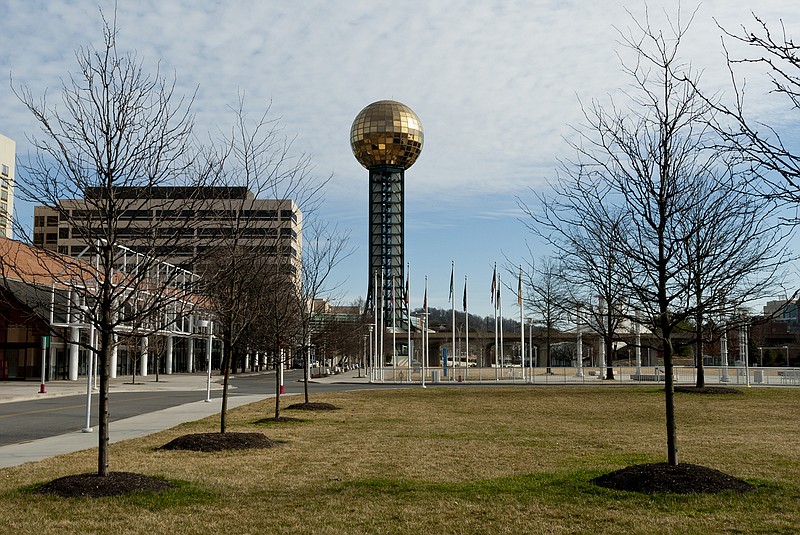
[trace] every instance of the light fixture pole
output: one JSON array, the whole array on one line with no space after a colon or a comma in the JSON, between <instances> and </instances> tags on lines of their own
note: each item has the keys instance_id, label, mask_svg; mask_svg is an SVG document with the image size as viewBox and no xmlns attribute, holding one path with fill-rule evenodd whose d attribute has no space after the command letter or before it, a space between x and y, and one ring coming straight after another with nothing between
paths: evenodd
<instances>
[{"instance_id":1,"label":"light fixture pole","mask_svg":"<svg viewBox=\"0 0 800 535\"><path fill-rule=\"evenodd\" d=\"M373 325L371 324L367 327L369 327L369 340L370 344L369 365L369 383L373 383L374 367L374 356L373 333Z\"/></svg>"},{"instance_id":2,"label":"light fixture pole","mask_svg":"<svg viewBox=\"0 0 800 535\"><path fill-rule=\"evenodd\" d=\"M213 343L213 320L202 319L198 321L198 326L201 328L208 328L207 351L207 389L205 402L211 402L210 392L211 390L211 369L212 363L211 358Z\"/></svg>"},{"instance_id":3,"label":"light fixture pole","mask_svg":"<svg viewBox=\"0 0 800 535\"><path fill-rule=\"evenodd\" d=\"M89 338L87 352L87 364L86 368L87 376L87 388L86 411L86 418L85 425L81 432L88 433L94 432L91 426L91 406L92 384L92 377L94 353L94 324L90 322L89 333ZM88 307L84 306L84 316L88 311Z\"/></svg>"}]
</instances>

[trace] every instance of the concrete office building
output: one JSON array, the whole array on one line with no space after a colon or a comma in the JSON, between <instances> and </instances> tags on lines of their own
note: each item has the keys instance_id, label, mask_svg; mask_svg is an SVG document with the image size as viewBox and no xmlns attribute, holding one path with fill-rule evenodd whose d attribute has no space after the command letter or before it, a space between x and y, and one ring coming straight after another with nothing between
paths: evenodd
<instances>
[{"instance_id":1,"label":"concrete office building","mask_svg":"<svg viewBox=\"0 0 800 535\"><path fill-rule=\"evenodd\" d=\"M15 163L15 142L7 137L0 135L0 235L11 238L13 233L13 214Z\"/></svg>"},{"instance_id":2,"label":"concrete office building","mask_svg":"<svg viewBox=\"0 0 800 535\"><path fill-rule=\"evenodd\" d=\"M140 191L132 188L118 188L114 194L123 200L116 227L116 242L131 249L135 253L155 254L160 260L191 270L195 268L191 262L235 232L238 245L260 252L266 258L285 263L291 273L299 274L302 246L302 214L293 200L258 199L246 188L207 187L203 188L159 187L151 190L145 199ZM34 211L33 240L34 245L74 257L86 257L87 244L92 238L92 227L100 216L102 202L97 201L99 190L87 190L83 199L66 199L59 201L59 207L35 206Z\"/></svg>"}]
</instances>

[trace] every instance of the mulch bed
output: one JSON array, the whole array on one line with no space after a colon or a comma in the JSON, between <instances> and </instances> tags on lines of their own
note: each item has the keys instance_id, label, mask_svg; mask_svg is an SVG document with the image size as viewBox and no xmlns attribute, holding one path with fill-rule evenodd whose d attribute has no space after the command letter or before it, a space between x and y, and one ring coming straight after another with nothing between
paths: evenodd
<instances>
[{"instance_id":1,"label":"mulch bed","mask_svg":"<svg viewBox=\"0 0 800 535\"><path fill-rule=\"evenodd\" d=\"M182 435L157 449L164 450L186 450L204 452L214 452L232 450L261 449L274 447L278 444L270 440L264 435L260 433L227 432L225 433L199 433Z\"/></svg>"},{"instance_id":2,"label":"mulch bed","mask_svg":"<svg viewBox=\"0 0 800 535\"><path fill-rule=\"evenodd\" d=\"M336 406L329 403L319 402L309 402L307 403L298 403L290 405L285 408L288 410L298 410L315 411L319 411L340 410L340 408Z\"/></svg>"},{"instance_id":3,"label":"mulch bed","mask_svg":"<svg viewBox=\"0 0 800 535\"><path fill-rule=\"evenodd\" d=\"M254 422L257 424L286 423L297 423L304 422L304 420L297 418L281 416L279 417L271 417L260 419Z\"/></svg>"},{"instance_id":4,"label":"mulch bed","mask_svg":"<svg viewBox=\"0 0 800 535\"><path fill-rule=\"evenodd\" d=\"M678 386L674 388L674 392L682 393L705 394L712 394L716 395L720 394L725 395L744 395L743 391L735 388L718 386L707 386L700 388L693 386Z\"/></svg>"},{"instance_id":5,"label":"mulch bed","mask_svg":"<svg viewBox=\"0 0 800 535\"><path fill-rule=\"evenodd\" d=\"M62 477L40 486L33 491L37 494L54 495L67 498L78 497L85 497L96 498L131 494L137 492L159 492L173 488L177 485L163 479L127 472L110 472L108 476L100 476L95 473L74 475Z\"/></svg>"},{"instance_id":6,"label":"mulch bed","mask_svg":"<svg viewBox=\"0 0 800 535\"><path fill-rule=\"evenodd\" d=\"M652 494L670 493L681 494L703 493L712 494L728 491L743 493L753 490L754 486L742 480L714 469L687 463L681 463L676 466L665 463L655 463L630 466L590 480L593 484L611 489Z\"/></svg>"}]
</instances>

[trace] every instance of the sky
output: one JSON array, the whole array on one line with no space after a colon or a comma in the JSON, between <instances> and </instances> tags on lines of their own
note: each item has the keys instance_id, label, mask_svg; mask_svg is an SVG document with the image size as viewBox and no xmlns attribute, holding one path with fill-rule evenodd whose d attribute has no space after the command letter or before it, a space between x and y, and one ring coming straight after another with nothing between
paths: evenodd
<instances>
[{"instance_id":1,"label":"sky","mask_svg":"<svg viewBox=\"0 0 800 535\"><path fill-rule=\"evenodd\" d=\"M270 105L270 117L279 119L297 151L311 154L318 176L332 175L321 216L351 231L353 254L336 268L337 296L346 305L367 291L367 171L352 157L348 132L359 110L376 100L393 99L408 105L419 115L426 137L420 158L405 174L406 259L411 265L411 308L422 306L423 278L429 277L429 306L448 308L451 261L455 263L457 306L468 276L470 313L491 315L490 290L493 265L518 264L532 252L536 258L549 254L547 248L526 229L517 199L533 204L535 191L546 193L561 160L572 156L567 142L582 128L581 103L618 97L631 81L624 75L620 59L631 58L619 38L648 12L653 27L667 29L667 20L694 18L681 47L681 57L702 75L702 85L710 91L730 91L719 26L733 31L755 25L751 10L776 29L782 21L790 35L800 33L800 6L784 0L738 0L709 0L700 4L670 1L643 2L552 0L408 0L402 3L379 0L303 0L292 2L273 0L119 0L117 8L118 46L136 53L147 68L176 76L178 94L196 94L193 109L198 137L231 124L230 108L243 92L248 109L257 114ZM11 91L12 84L57 102L62 80L76 70L75 49L102 42L101 9L110 16L115 3L107 0L5 0L0 3L0 18L5 22L0 71L8 83L0 84L0 132L16 141L18 159L28 157L28 136L38 133L36 122ZM755 116L773 125L783 122L785 107L769 97L766 77L755 71L748 80L748 94ZM17 217L32 224L32 207L16 202ZM505 303L516 303L509 291ZM732 53L743 50L729 43Z\"/></svg>"}]
</instances>

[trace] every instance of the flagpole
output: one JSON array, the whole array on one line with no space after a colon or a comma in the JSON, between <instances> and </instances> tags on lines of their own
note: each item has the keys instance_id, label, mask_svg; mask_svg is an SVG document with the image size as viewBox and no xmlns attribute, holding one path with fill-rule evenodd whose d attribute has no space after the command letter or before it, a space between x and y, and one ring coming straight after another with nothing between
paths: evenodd
<instances>
[{"instance_id":1,"label":"flagpole","mask_svg":"<svg viewBox=\"0 0 800 535\"><path fill-rule=\"evenodd\" d=\"M393 381L397 382L397 361L396 338L396 304L395 279L394 274L392 274L391 281L392 289L391 299L392 309L392 327L393 329L392 334L393 350L392 355Z\"/></svg>"},{"instance_id":2,"label":"flagpole","mask_svg":"<svg viewBox=\"0 0 800 535\"><path fill-rule=\"evenodd\" d=\"M411 317L409 304L410 280L410 263L407 263L407 277L404 297L404 301L406 309L407 319L407 376L408 382L411 382L412 362L412 345L411 330L412 332Z\"/></svg>"},{"instance_id":3,"label":"flagpole","mask_svg":"<svg viewBox=\"0 0 800 535\"><path fill-rule=\"evenodd\" d=\"M495 352L495 360L496 382L499 382L499 358L498 335L498 321L497 282L496 263L495 261L491 290L492 294L491 298L494 308L494 332L495 338L494 342Z\"/></svg>"},{"instance_id":4,"label":"flagpole","mask_svg":"<svg viewBox=\"0 0 800 535\"><path fill-rule=\"evenodd\" d=\"M425 276L424 289L423 314L423 324L424 324L422 332L422 360L421 364L422 372L421 380L422 384L422 388L426 388L425 379L427 360L427 337L426 339L427 331L428 310L427 299L427 275Z\"/></svg>"},{"instance_id":5,"label":"flagpole","mask_svg":"<svg viewBox=\"0 0 800 535\"><path fill-rule=\"evenodd\" d=\"M522 288L522 268L520 265L518 291L518 303L520 310L521 345L521 358L522 380L524 384L526 381L525 356L525 335L524 312Z\"/></svg>"},{"instance_id":6,"label":"flagpole","mask_svg":"<svg viewBox=\"0 0 800 535\"><path fill-rule=\"evenodd\" d=\"M464 297L463 302L463 306L465 314L465 361L464 380L466 383L467 380L469 364L469 315L468 309L467 288L467 277L465 274Z\"/></svg>"},{"instance_id":7,"label":"flagpole","mask_svg":"<svg viewBox=\"0 0 800 535\"><path fill-rule=\"evenodd\" d=\"M454 261L451 261L451 270L450 291L451 305L452 327L452 337L451 374L451 381L455 380L454 374L455 374L456 341L455 315L454 286Z\"/></svg>"},{"instance_id":8,"label":"flagpole","mask_svg":"<svg viewBox=\"0 0 800 535\"><path fill-rule=\"evenodd\" d=\"M502 290L501 273L498 273L498 294L497 299L499 311L499 315L500 351L500 359L501 367L504 367L505 362L504 361L503 334L503 321L502 302L501 293L502 295Z\"/></svg>"},{"instance_id":9,"label":"flagpole","mask_svg":"<svg viewBox=\"0 0 800 535\"><path fill-rule=\"evenodd\" d=\"M384 356L384 345L385 323L385 319L384 284L385 284L383 268L381 269L380 286L380 337L379 360L379 364L378 368L380 381L383 382L384 378L384 371L383 369L385 361Z\"/></svg>"},{"instance_id":10,"label":"flagpole","mask_svg":"<svg viewBox=\"0 0 800 535\"><path fill-rule=\"evenodd\" d=\"M377 271L374 272L373 299L373 304L374 312L373 316L375 333L373 358L371 360L371 376L373 381L377 380L376 363L378 356L378 335L379 337L378 328L378 278Z\"/></svg>"}]
</instances>

